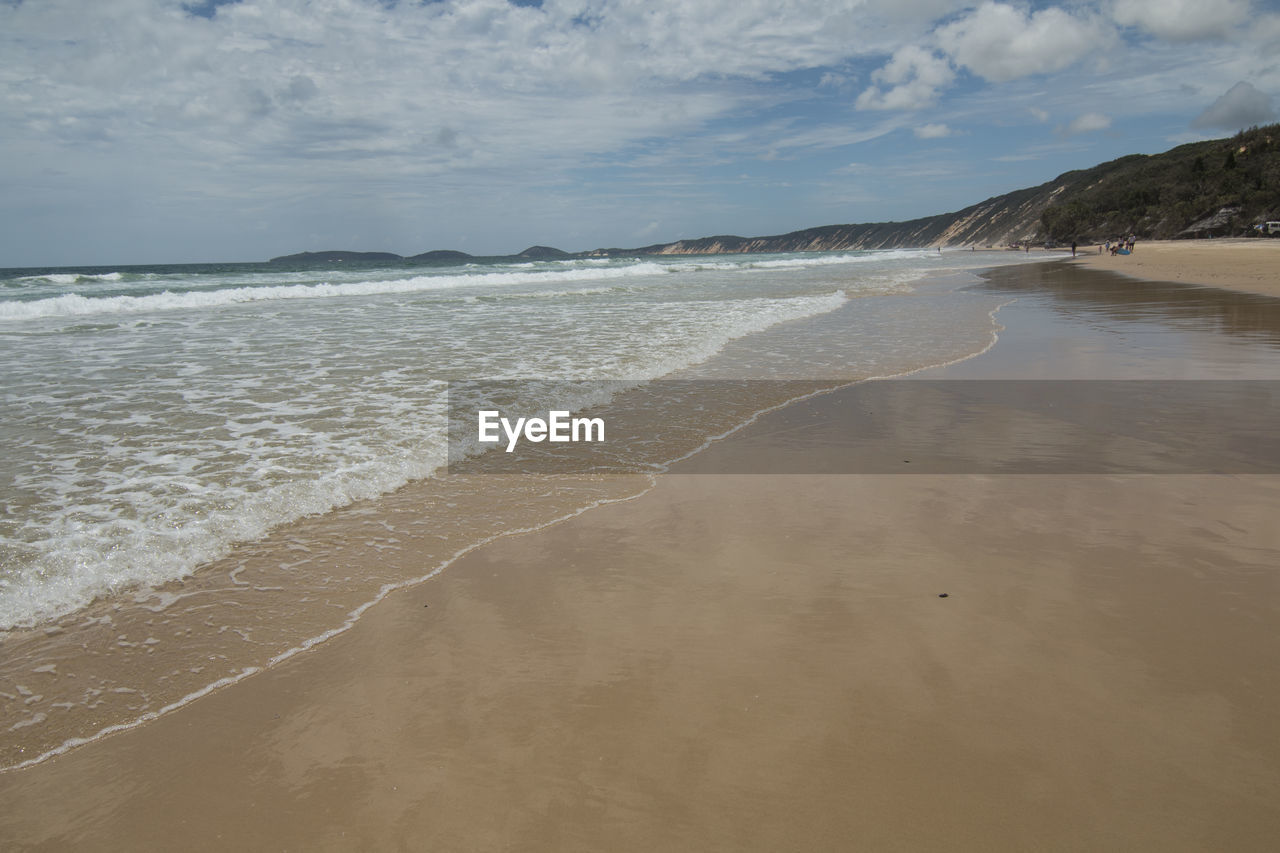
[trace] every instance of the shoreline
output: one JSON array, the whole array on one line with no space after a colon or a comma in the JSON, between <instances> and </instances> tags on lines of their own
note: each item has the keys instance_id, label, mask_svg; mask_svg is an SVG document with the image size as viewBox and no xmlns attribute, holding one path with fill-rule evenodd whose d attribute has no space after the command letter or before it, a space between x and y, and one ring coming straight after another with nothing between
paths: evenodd
<instances>
[{"instance_id":1,"label":"shoreline","mask_svg":"<svg viewBox=\"0 0 1280 853\"><path fill-rule=\"evenodd\" d=\"M531 533L490 542L459 559L446 574L393 596L327 645L150 723L0 779L0 835L17 846L93 840L104 849L162 845L180 832L213 846L307 846L332 849L423 844L491 849L652 849L835 847L854 836L876 847L949 849L1032 844L1259 848L1280 826L1270 707L1275 687L1237 682L1247 663L1263 672L1277 645L1265 629L1276 610L1274 584L1255 555L1280 549L1268 520L1280 494L1275 477L1056 477L1050 494L1035 479L956 476L749 477L671 474L643 495ZM1002 310L1000 339L980 355L932 373L943 378L1061 373L1069 350L1079 366L1194 362L1148 345L1089 338L1028 295ZM831 418L837 391L762 416L753 427L767 431L786 417ZM1213 353L1224 364L1266 345L1241 335ZM1045 328L1067 341L1037 363L1023 356L1045 342ZM1217 653L1249 650L1228 668ZM1048 555L1039 567L1021 558L1030 552ZM1222 332L1204 329L1204 352Z\"/></svg>"}]
</instances>

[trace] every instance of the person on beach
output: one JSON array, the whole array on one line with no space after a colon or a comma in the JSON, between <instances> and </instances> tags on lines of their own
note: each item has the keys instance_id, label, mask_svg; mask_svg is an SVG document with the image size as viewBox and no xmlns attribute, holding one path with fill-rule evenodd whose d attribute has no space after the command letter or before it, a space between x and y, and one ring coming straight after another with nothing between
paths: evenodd
<instances>
[{"instance_id":1,"label":"person on beach","mask_svg":"<svg viewBox=\"0 0 1280 853\"><path fill-rule=\"evenodd\" d=\"M1072 258L1076 257L1077 247L1077 242L1073 240L1071 246Z\"/></svg>"}]
</instances>

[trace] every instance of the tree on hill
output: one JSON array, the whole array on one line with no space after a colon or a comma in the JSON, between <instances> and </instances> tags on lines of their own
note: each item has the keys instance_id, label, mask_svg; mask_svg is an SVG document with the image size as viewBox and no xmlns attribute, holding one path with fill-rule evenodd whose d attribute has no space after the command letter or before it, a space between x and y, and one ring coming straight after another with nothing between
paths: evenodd
<instances>
[{"instance_id":1,"label":"tree on hill","mask_svg":"<svg viewBox=\"0 0 1280 853\"><path fill-rule=\"evenodd\" d=\"M1072 176L1071 187L1042 212L1041 222L1046 238L1058 241L1095 241L1130 233L1149 239L1165 239L1197 235L1194 224L1216 217L1224 223L1213 232L1250 236L1254 222L1280 218L1280 124L1242 131L1232 138L1187 144L1158 155L1129 157L1061 177L1060 181Z\"/></svg>"}]
</instances>

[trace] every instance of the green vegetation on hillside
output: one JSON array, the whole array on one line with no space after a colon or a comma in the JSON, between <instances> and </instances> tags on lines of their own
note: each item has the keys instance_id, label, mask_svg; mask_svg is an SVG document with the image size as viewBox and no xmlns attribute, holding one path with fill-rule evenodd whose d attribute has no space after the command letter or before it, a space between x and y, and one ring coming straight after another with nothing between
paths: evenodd
<instances>
[{"instance_id":1,"label":"green vegetation on hillside","mask_svg":"<svg viewBox=\"0 0 1280 853\"><path fill-rule=\"evenodd\" d=\"M1066 173L1053 183L1063 188L1040 216L1048 240L1096 242L1133 233L1144 239L1167 239L1203 236L1247 236L1258 233L1252 228L1258 222L1280 219L1280 124L1242 131L1232 138L1187 144L1157 155L1131 155L1084 170Z\"/></svg>"}]
</instances>

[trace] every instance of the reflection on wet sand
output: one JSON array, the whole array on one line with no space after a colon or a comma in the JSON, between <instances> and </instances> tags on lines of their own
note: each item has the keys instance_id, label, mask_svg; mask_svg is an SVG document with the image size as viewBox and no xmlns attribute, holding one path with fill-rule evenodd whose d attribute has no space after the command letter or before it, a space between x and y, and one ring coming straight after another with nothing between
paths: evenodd
<instances>
[{"instance_id":1,"label":"reflection on wet sand","mask_svg":"<svg viewBox=\"0 0 1280 853\"><path fill-rule=\"evenodd\" d=\"M1035 294L1052 296L1059 311L1080 311L1126 322L1148 321L1242 337L1280 349L1280 299L1216 288L1177 283L1137 282L1118 274L1062 263L1046 263L1009 268L996 268L985 274L985 289L1012 295Z\"/></svg>"}]
</instances>

